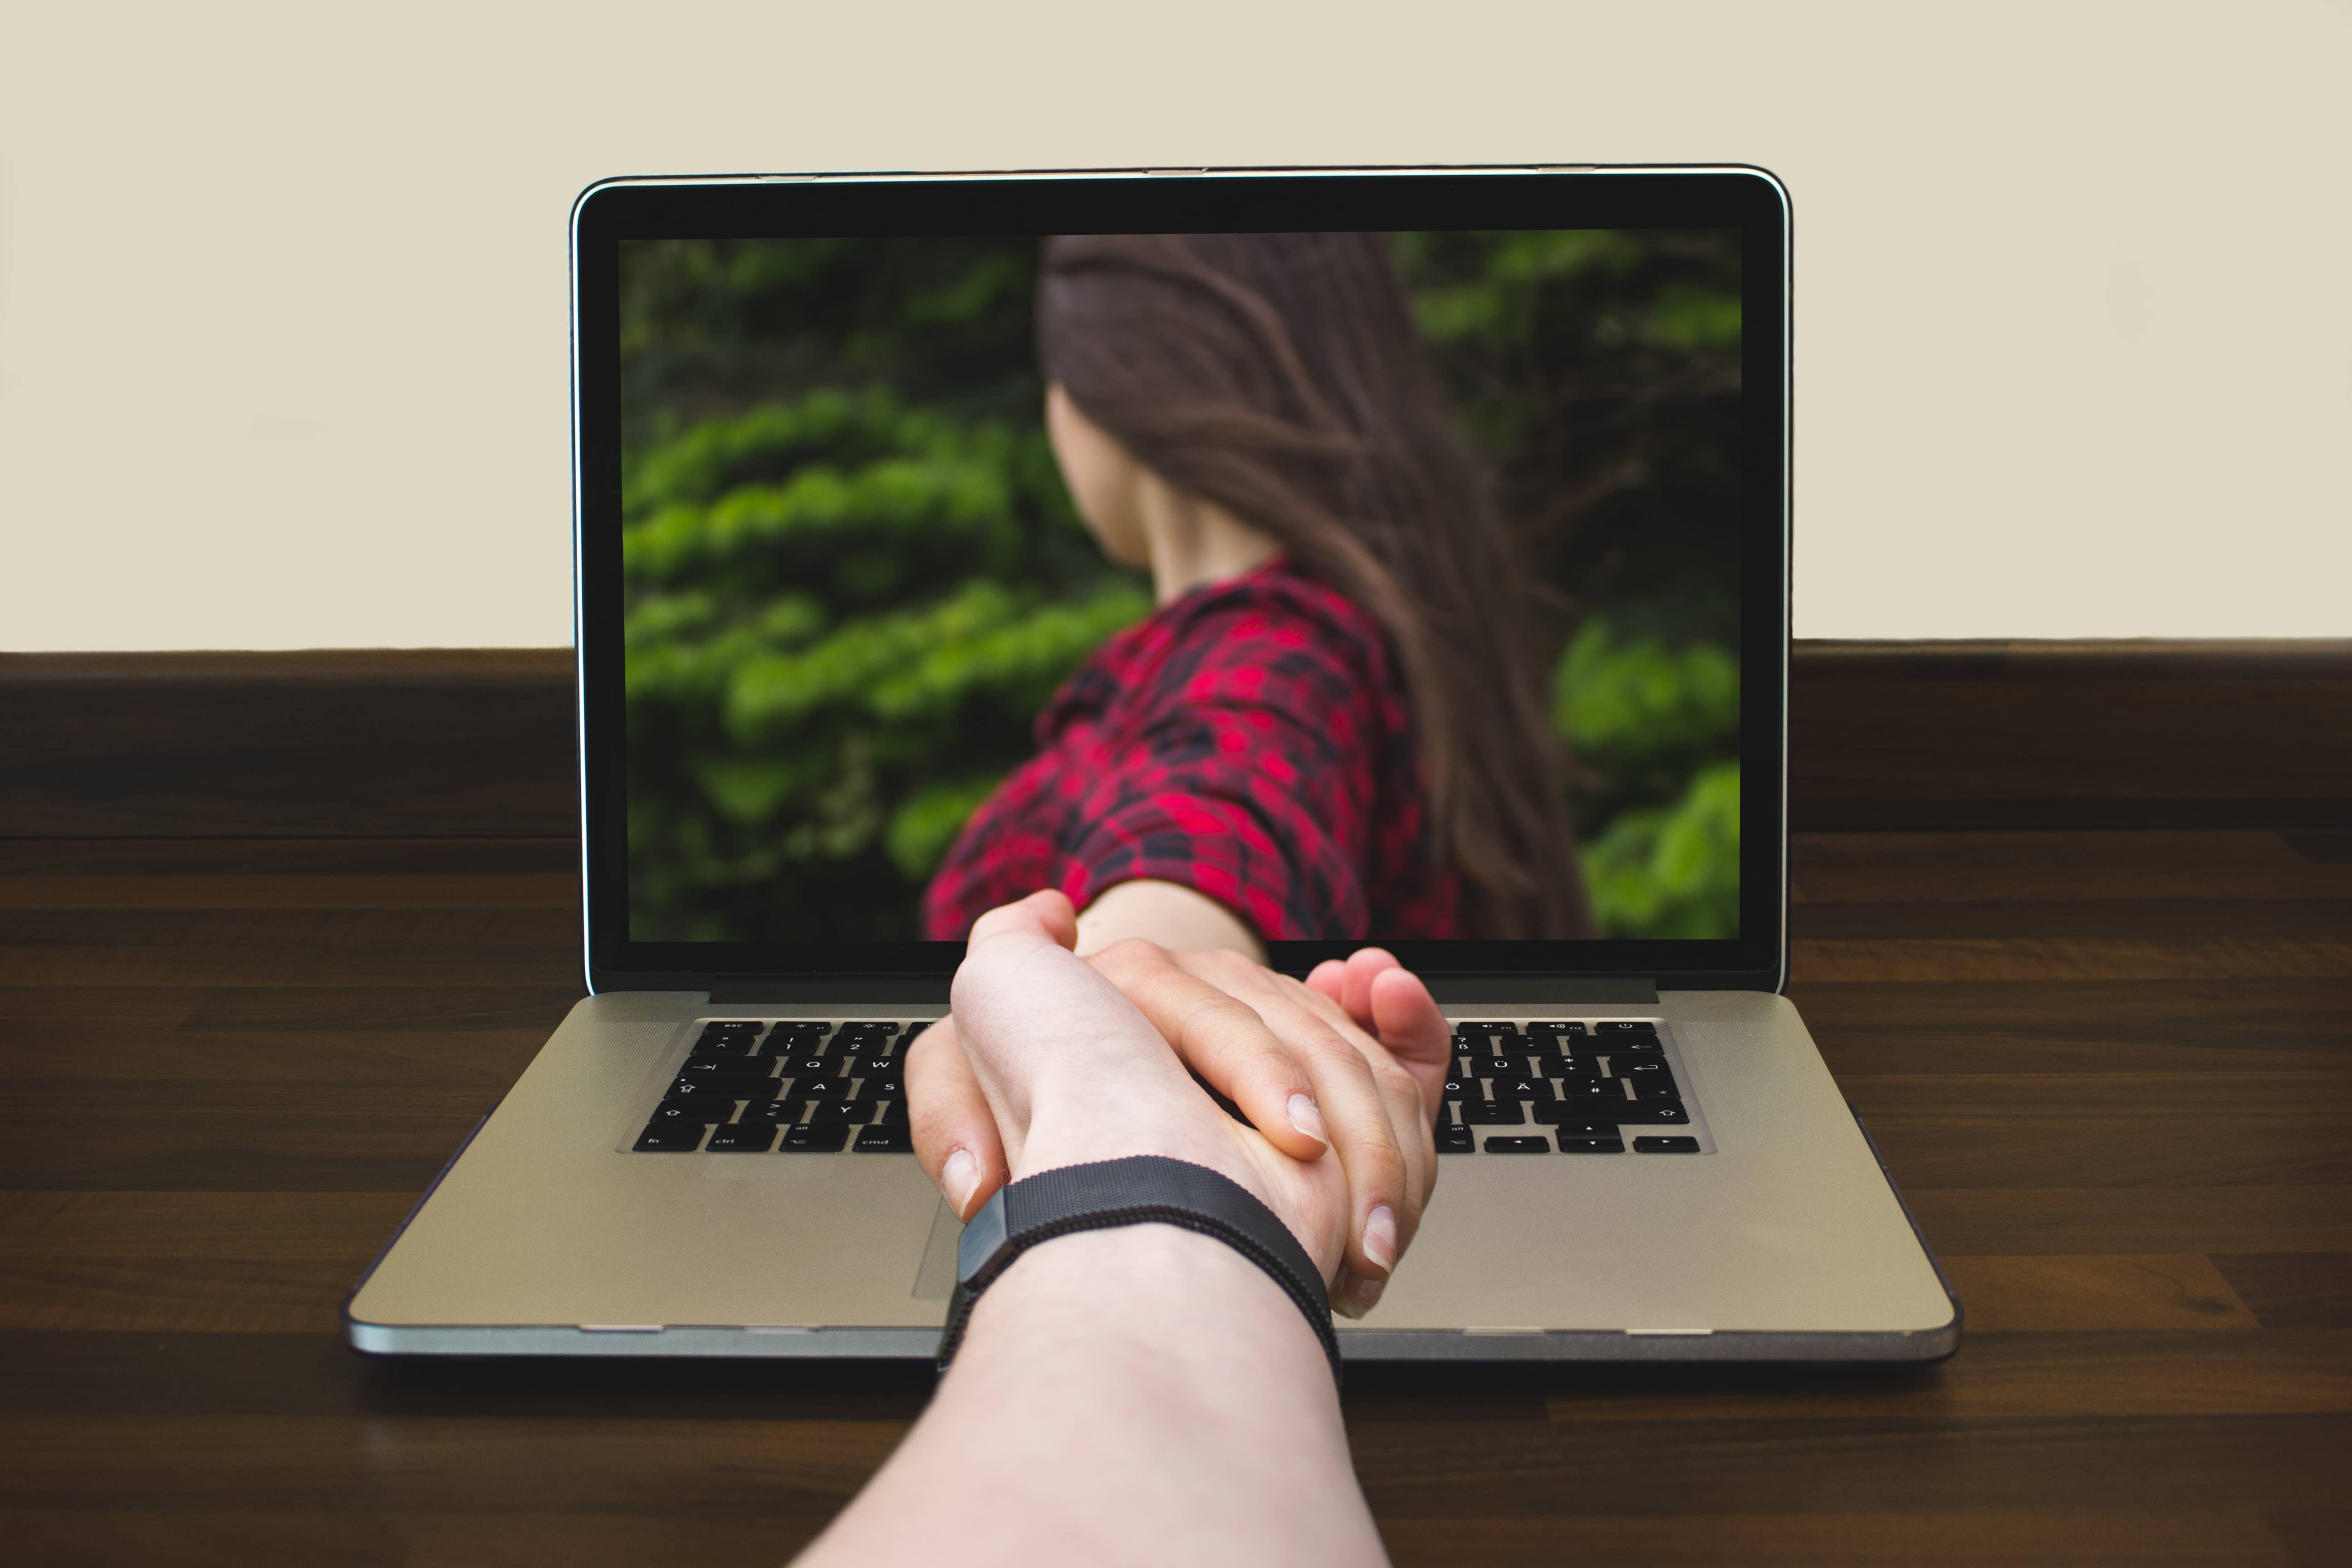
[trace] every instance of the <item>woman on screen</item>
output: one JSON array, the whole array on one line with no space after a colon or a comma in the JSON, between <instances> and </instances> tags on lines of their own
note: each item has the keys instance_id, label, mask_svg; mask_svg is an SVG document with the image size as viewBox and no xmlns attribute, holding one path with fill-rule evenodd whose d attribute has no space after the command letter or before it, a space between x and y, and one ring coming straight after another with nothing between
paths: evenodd
<instances>
[{"instance_id":1,"label":"woman on screen","mask_svg":"<svg viewBox=\"0 0 2352 1568\"><path fill-rule=\"evenodd\" d=\"M926 893L928 935L959 939L980 913L1043 888L1060 888L1081 910L1080 951L1138 934L1172 947L1261 949L1264 941L1581 936L1591 929L1566 812L1566 763L1546 721L1528 584L1486 473L1454 422L1382 235L1058 236L1045 247L1037 323L1051 440L1075 505L1108 556L1150 572L1159 607L1084 663L1038 717L1039 756L1014 771L971 818Z\"/></svg>"}]
</instances>

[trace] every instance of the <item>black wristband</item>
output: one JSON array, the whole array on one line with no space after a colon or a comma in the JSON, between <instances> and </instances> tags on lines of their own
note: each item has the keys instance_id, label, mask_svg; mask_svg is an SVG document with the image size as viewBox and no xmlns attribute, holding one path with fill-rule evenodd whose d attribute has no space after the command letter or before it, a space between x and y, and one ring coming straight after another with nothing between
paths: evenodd
<instances>
[{"instance_id":1,"label":"black wristband","mask_svg":"<svg viewBox=\"0 0 2352 1568\"><path fill-rule=\"evenodd\" d=\"M975 1300L1026 1248L1062 1235L1155 1222L1173 1225L1224 1241L1273 1278L1299 1308L1322 1343L1337 1383L1341 1380L1340 1354L1328 1304L1328 1290L1309 1256L1276 1215L1237 1183L1205 1167L1166 1157L1137 1156L1045 1171L1014 1183L994 1194L966 1227L959 1243L957 1279L945 1322L938 1363L942 1373L957 1352Z\"/></svg>"}]
</instances>

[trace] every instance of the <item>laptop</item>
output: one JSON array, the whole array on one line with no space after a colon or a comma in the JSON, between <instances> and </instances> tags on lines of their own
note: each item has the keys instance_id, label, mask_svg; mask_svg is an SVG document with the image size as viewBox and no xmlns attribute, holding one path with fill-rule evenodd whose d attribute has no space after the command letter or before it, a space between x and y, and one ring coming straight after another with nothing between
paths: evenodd
<instances>
[{"instance_id":1,"label":"laptop","mask_svg":"<svg viewBox=\"0 0 2352 1568\"><path fill-rule=\"evenodd\" d=\"M1176 879L1238 913L1288 973L1379 941L1425 978L1455 1027L1435 1190L1414 1246L1377 1308L1338 1331L1353 1360L1919 1362L1956 1350L1961 1311L1783 988L1788 976L1786 789L1790 456L1790 205L1778 180L1752 167L1170 170L615 180L586 190L572 216L575 550L586 995L452 1160L348 1300L349 1342L377 1353L929 1357L937 1351L961 1227L910 1154L898 1066L915 1034L944 1015L976 887L1062 884L1083 903L1131 875ZM1156 630L1246 591L1322 617L1297 645L1354 670L1376 723L1266 710L1342 779L1311 802L1295 752L1240 745L1227 760L1258 815L1196 812L1171 855L1143 828L1107 859L1071 847L1095 823L1010 829L1024 780L1141 689ZM1339 517L1440 531L1358 570L1301 533L1250 573L1174 586L1072 498L1047 387L1163 469L1224 495L1190 441L1289 446L1263 468ZM1190 376L1231 340L1225 397L1266 399L1244 438L1148 378ZM1318 367L1403 364L1341 395ZM1417 414L1381 411L1408 381Z\"/></svg>"}]
</instances>

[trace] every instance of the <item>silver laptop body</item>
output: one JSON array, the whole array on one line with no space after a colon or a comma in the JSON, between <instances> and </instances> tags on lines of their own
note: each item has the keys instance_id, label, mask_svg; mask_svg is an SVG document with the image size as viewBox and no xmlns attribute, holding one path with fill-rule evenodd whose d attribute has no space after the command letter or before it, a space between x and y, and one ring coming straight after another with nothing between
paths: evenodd
<instances>
[{"instance_id":1,"label":"silver laptop body","mask_svg":"<svg viewBox=\"0 0 2352 1568\"><path fill-rule=\"evenodd\" d=\"M782 950L633 941L625 904L614 300L614 248L630 238L781 234L943 234L990 233L1738 226L1747 267L1742 552L1743 905L1736 941L1396 944L1472 1040L1482 1025L1575 1031L1614 1080L1627 1072L1603 1041L1638 1043L1651 1086L1668 1079L1676 1121L1626 1108L1621 1152L1504 1154L1553 1135L1548 1125L1472 1128L1473 1152L1448 1153L1417 1240L1379 1307L1339 1333L1351 1359L1921 1362L1949 1355L1959 1340L1960 1310L1782 987L1785 982L1789 213L1785 190L1754 169L1547 169L1143 173L614 181L585 192L573 212L575 503L587 968L591 990L457 1154L354 1290L346 1310L350 1342L376 1353L929 1357L952 1282L957 1224L910 1155L855 1131L836 1152L649 1152L647 1124L714 1022L877 1024L910 1026L943 1014L955 943L837 942ZM1276 943L1276 966L1303 969L1325 952Z\"/></svg>"}]
</instances>

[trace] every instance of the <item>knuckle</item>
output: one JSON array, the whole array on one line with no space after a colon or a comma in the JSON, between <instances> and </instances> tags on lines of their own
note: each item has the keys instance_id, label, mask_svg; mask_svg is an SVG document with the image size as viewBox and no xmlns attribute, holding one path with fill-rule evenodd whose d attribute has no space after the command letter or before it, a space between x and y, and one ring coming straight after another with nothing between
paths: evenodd
<instances>
[{"instance_id":1,"label":"knuckle","mask_svg":"<svg viewBox=\"0 0 2352 1568\"><path fill-rule=\"evenodd\" d=\"M1388 1140L1378 1140L1360 1152L1356 1173L1357 1184L1375 1198L1393 1205L1402 1203L1406 1185L1406 1162L1402 1151Z\"/></svg>"}]
</instances>

